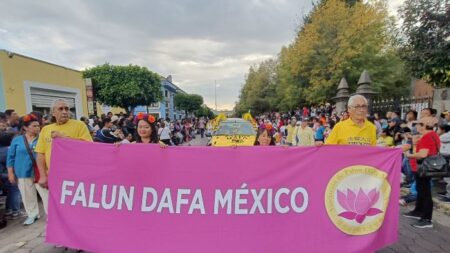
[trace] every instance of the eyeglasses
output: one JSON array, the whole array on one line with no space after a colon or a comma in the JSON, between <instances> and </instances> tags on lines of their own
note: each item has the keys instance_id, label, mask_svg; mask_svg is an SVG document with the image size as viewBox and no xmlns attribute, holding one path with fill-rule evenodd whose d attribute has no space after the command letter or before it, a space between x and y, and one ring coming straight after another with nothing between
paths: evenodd
<instances>
[{"instance_id":1,"label":"eyeglasses","mask_svg":"<svg viewBox=\"0 0 450 253\"><path fill-rule=\"evenodd\" d=\"M367 110L368 109L368 105L358 105L354 106L349 106L357 110Z\"/></svg>"},{"instance_id":2,"label":"eyeglasses","mask_svg":"<svg viewBox=\"0 0 450 253\"><path fill-rule=\"evenodd\" d=\"M63 110L67 111L70 111L70 108L68 107L60 107L56 109L59 111L65 111Z\"/></svg>"}]
</instances>

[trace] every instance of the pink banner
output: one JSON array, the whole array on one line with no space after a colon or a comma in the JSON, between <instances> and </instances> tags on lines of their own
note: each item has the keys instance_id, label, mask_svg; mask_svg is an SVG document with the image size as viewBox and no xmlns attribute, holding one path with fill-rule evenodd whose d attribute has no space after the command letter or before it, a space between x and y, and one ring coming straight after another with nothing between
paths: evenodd
<instances>
[{"instance_id":1,"label":"pink banner","mask_svg":"<svg viewBox=\"0 0 450 253\"><path fill-rule=\"evenodd\" d=\"M398 205L401 150L370 147L344 146L329 146L306 148L257 147L220 148L206 147L170 147L163 149L157 145L139 144L122 145L118 148L113 145L58 139L53 142L53 150L49 183L50 199L46 242L96 252L209 252L288 252L373 252L397 241L399 209Z\"/></svg>"}]
</instances>

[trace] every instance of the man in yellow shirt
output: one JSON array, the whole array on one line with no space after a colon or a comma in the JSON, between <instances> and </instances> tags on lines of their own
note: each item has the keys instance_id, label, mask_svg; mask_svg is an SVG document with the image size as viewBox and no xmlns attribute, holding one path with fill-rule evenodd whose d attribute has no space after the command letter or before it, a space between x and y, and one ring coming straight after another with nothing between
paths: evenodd
<instances>
[{"instance_id":1,"label":"man in yellow shirt","mask_svg":"<svg viewBox=\"0 0 450 253\"><path fill-rule=\"evenodd\" d=\"M287 132L286 143L288 146L292 146L293 141L293 137L295 133L296 125L297 121L296 117L292 117L290 123L286 128Z\"/></svg>"},{"instance_id":2,"label":"man in yellow shirt","mask_svg":"<svg viewBox=\"0 0 450 253\"><path fill-rule=\"evenodd\" d=\"M53 104L52 109L52 115L57 122L46 126L41 131L35 151L37 154L37 164L39 169L40 177L38 184L43 188L47 188L48 177L47 178L50 167L50 163L52 144L52 140L55 138L69 138L88 141L92 141L92 138L86 125L80 121L70 119L70 109L66 101L62 99L57 99Z\"/></svg>"},{"instance_id":3,"label":"man in yellow shirt","mask_svg":"<svg viewBox=\"0 0 450 253\"><path fill-rule=\"evenodd\" d=\"M303 117L301 121L301 125L296 127L295 132L293 138L293 146L314 146L315 142L314 136L314 132L308 125L308 118L304 117Z\"/></svg>"},{"instance_id":4,"label":"man in yellow shirt","mask_svg":"<svg viewBox=\"0 0 450 253\"><path fill-rule=\"evenodd\" d=\"M350 97L348 103L349 119L337 123L326 140L326 144L368 145L375 146L377 142L376 130L376 126L367 120L366 118L368 111L368 104L367 100L364 96L360 95L355 95Z\"/></svg>"}]
</instances>

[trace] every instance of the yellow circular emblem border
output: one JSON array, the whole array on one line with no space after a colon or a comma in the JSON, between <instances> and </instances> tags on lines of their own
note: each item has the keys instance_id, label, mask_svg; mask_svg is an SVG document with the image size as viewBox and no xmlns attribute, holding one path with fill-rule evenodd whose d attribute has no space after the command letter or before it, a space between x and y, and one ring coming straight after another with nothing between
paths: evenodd
<instances>
[{"instance_id":1,"label":"yellow circular emblem border","mask_svg":"<svg viewBox=\"0 0 450 253\"><path fill-rule=\"evenodd\" d=\"M353 235L364 235L372 233L378 230L383 223L390 197L391 187L387 179L387 173L370 166L364 165L354 165L342 169L331 178L327 186L325 194L325 205L329 217L336 227L346 234ZM380 191L383 197L383 212L377 216L377 218L366 224L362 224L359 226L353 226L344 221L341 217L338 216L335 206L335 201L337 192L337 188L340 182L350 175L360 174L369 175L380 179L383 181Z\"/></svg>"}]
</instances>

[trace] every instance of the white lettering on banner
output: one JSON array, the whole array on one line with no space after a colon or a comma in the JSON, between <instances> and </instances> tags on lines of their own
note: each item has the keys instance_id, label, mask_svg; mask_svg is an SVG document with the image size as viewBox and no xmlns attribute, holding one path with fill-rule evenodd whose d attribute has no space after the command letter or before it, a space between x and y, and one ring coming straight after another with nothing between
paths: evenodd
<instances>
[{"instance_id":1,"label":"white lettering on banner","mask_svg":"<svg viewBox=\"0 0 450 253\"><path fill-rule=\"evenodd\" d=\"M273 199L272 200L273 193L273 189L261 189L259 191L255 189L250 189L251 195L248 196L248 189L244 189L248 185L244 183L240 189L235 190L235 199L233 199L232 189L228 189L224 196L220 190L216 190L215 195L214 214L219 214L221 209L226 208L226 214L255 214L257 209L260 214L269 214L273 213L272 202L275 206L275 210L279 213L283 214L287 213L291 210L296 213L301 213L305 211L308 206L309 200L308 194L305 188L301 187L295 188L292 192L287 188L282 188L277 190ZM249 212L245 206L248 202L248 198L253 200L253 204ZM264 208L264 204L262 201L264 194L267 190L267 202L266 211ZM282 195L286 195L286 199L291 200L286 202L286 206L281 206L281 201ZM303 202L301 206L299 207L296 200L298 195L302 195ZM234 200L234 213L232 213L232 204Z\"/></svg>"},{"instance_id":2,"label":"white lettering on banner","mask_svg":"<svg viewBox=\"0 0 450 253\"><path fill-rule=\"evenodd\" d=\"M219 212L219 203L221 208L227 207L227 214L231 214L231 210L232 194L232 190L227 190L227 191L224 198L220 190L216 189L215 193L214 214L218 214Z\"/></svg>"},{"instance_id":3,"label":"white lettering on banner","mask_svg":"<svg viewBox=\"0 0 450 253\"><path fill-rule=\"evenodd\" d=\"M168 188L166 188L163 193L162 197L161 198L161 202L160 202L158 207L157 212L160 213L162 212L163 208L167 208L169 212L170 213L174 213L172 200L171 198L170 189Z\"/></svg>"},{"instance_id":4,"label":"white lettering on banner","mask_svg":"<svg viewBox=\"0 0 450 253\"><path fill-rule=\"evenodd\" d=\"M144 187L143 189L143 193L141 209L142 212L150 212L154 210L158 202L158 200L157 193L155 189L150 187ZM150 206L147 206L147 199L148 193L151 193L152 197L152 201Z\"/></svg>"},{"instance_id":5,"label":"white lettering on banner","mask_svg":"<svg viewBox=\"0 0 450 253\"><path fill-rule=\"evenodd\" d=\"M112 186L111 200L110 203L107 203L106 200L108 195L107 194L108 187L107 185L103 185L102 190L102 196L101 200L102 208L106 209L107 210L111 209L114 207L116 199L116 196L117 186L115 185Z\"/></svg>"},{"instance_id":6,"label":"white lettering on banner","mask_svg":"<svg viewBox=\"0 0 450 253\"><path fill-rule=\"evenodd\" d=\"M128 192L126 186L119 186L119 194L116 200L117 185L113 185L111 194L108 196L108 185L102 185L101 204L95 201L95 192L96 184L90 184L88 198L86 196L86 191L85 186L83 182L78 183L74 195L72 190L66 188L69 186L75 186L75 182L69 181L64 180L62 184L61 200L60 201L61 204L65 204L67 196L73 196L71 203L72 206L78 205L80 201L82 207L95 208L102 208L106 210L113 209L117 199L117 210L122 210L124 203L127 210L132 212L133 206L134 190L133 186L129 187ZM107 203L107 199L110 195L111 198L110 203Z\"/></svg>"},{"instance_id":7,"label":"white lettering on banner","mask_svg":"<svg viewBox=\"0 0 450 253\"><path fill-rule=\"evenodd\" d=\"M161 200L158 199L158 192L154 188L148 187L144 187L141 208L141 212L150 212L154 211L157 205L156 213L161 213L165 212L165 208L168 213L174 214L173 213L179 214L182 213L182 206L184 205L189 206L187 213L192 214L197 210L202 214L206 213L204 205L202 193L200 189L196 189L192 198L192 202L188 196L191 194L191 189L177 189L175 205L172 200L170 188L165 188L161 197ZM148 194L152 195L150 204L149 201Z\"/></svg>"},{"instance_id":8,"label":"white lettering on banner","mask_svg":"<svg viewBox=\"0 0 450 253\"><path fill-rule=\"evenodd\" d=\"M264 188L258 189L250 189L246 183L243 183L239 189L214 189L214 203L212 207L214 214L240 215L269 214L275 213L285 214L290 212L299 213L305 212L309 203L309 198L307 190L302 187L291 189L285 187L277 189ZM63 205L69 202L72 207L77 205L88 208L101 208L107 210L111 209L132 211L134 204L134 197L135 187L131 186L127 187L122 185L102 185L101 197L95 195L98 186L94 184L90 184L89 189L85 188L85 183L66 180L62 182L60 204ZM140 211L146 213L150 212L176 214L207 214L201 189L195 189L182 188L178 189L166 188L159 190L159 191L152 187L143 187Z\"/></svg>"},{"instance_id":9,"label":"white lettering on banner","mask_svg":"<svg viewBox=\"0 0 450 253\"><path fill-rule=\"evenodd\" d=\"M119 189L118 207L118 211L122 209L122 203L125 202L127 209L127 210L131 211L133 207L133 200L134 192L134 188L132 185L130 188L130 193L128 194L125 187L124 186L120 186Z\"/></svg>"},{"instance_id":10,"label":"white lettering on banner","mask_svg":"<svg viewBox=\"0 0 450 253\"><path fill-rule=\"evenodd\" d=\"M248 210L244 208L241 208L241 205L245 205L247 204L247 200L246 196L248 193L248 189L245 189L248 186L245 183L240 187L244 189L236 189L235 199L236 197L235 204L235 214L247 214L248 212ZM241 195L245 195L242 197L241 199Z\"/></svg>"},{"instance_id":11,"label":"white lettering on banner","mask_svg":"<svg viewBox=\"0 0 450 253\"><path fill-rule=\"evenodd\" d=\"M199 210L201 214L205 214L205 208L204 206L202 194L200 189L197 189L194 195L192 203L189 209L188 214L191 214L195 211L194 210L198 209Z\"/></svg>"},{"instance_id":12,"label":"white lettering on banner","mask_svg":"<svg viewBox=\"0 0 450 253\"><path fill-rule=\"evenodd\" d=\"M81 202L83 207L86 207L86 197L84 187L84 183L80 182L76 190L74 198L72 200L71 205L74 206L79 201Z\"/></svg>"},{"instance_id":13,"label":"white lettering on banner","mask_svg":"<svg viewBox=\"0 0 450 253\"><path fill-rule=\"evenodd\" d=\"M62 187L62 191L60 203L63 204L65 204L65 199L66 195L72 196L72 192L66 189L68 185L69 186L73 187L76 184L72 181L63 181Z\"/></svg>"},{"instance_id":14,"label":"white lettering on banner","mask_svg":"<svg viewBox=\"0 0 450 253\"><path fill-rule=\"evenodd\" d=\"M281 207L280 202L281 195L284 194L288 195L290 191L286 188L281 188L276 192L274 201L275 207L278 212L283 214L289 212L289 207L285 206L286 207Z\"/></svg>"},{"instance_id":15,"label":"white lettering on banner","mask_svg":"<svg viewBox=\"0 0 450 253\"><path fill-rule=\"evenodd\" d=\"M100 204L99 203L95 203L94 201L95 185L96 184L91 184L90 189L89 200L88 207L93 208L99 208L100 206Z\"/></svg>"}]
</instances>

